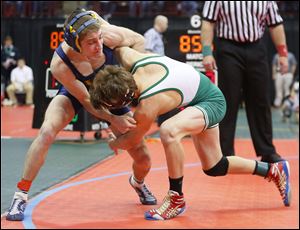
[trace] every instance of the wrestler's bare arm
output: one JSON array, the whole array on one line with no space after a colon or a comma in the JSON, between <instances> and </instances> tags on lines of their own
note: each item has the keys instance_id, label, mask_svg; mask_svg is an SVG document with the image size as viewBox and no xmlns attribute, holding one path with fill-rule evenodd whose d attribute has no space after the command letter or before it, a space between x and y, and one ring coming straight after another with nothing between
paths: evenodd
<instances>
[{"instance_id":1,"label":"wrestler's bare arm","mask_svg":"<svg viewBox=\"0 0 300 230\"><path fill-rule=\"evenodd\" d=\"M127 47L123 47L115 49L114 53L117 58L118 62L128 71L130 71L134 63L143 58L149 56L149 54L142 53L135 50L131 48Z\"/></svg>"},{"instance_id":2,"label":"wrestler's bare arm","mask_svg":"<svg viewBox=\"0 0 300 230\"><path fill-rule=\"evenodd\" d=\"M107 121L111 122L114 116L110 113L108 111L98 110L94 109L90 102L90 96L88 91L86 87L83 83L76 79L70 70L63 64L59 62L61 61L53 61L50 66L52 74L79 102L83 105L86 110L95 116L101 119L107 120Z\"/></svg>"},{"instance_id":3,"label":"wrestler's bare arm","mask_svg":"<svg viewBox=\"0 0 300 230\"><path fill-rule=\"evenodd\" d=\"M118 47L120 47L127 46L132 48L141 52L145 52L144 45L145 41L144 36L128 28L112 25L108 22L103 19L97 12L91 10L88 12L93 12L96 16L100 22L104 40L104 44L110 48L114 49Z\"/></svg>"},{"instance_id":4,"label":"wrestler's bare arm","mask_svg":"<svg viewBox=\"0 0 300 230\"><path fill-rule=\"evenodd\" d=\"M89 10L91 11L89 12L93 12L97 17L100 22L104 40L104 44L110 48L114 49L114 48L126 46L130 47L141 52L145 52L144 48L144 44L145 42L144 37L140 34L130 29L124 27L112 25L108 22L103 19L97 12Z\"/></svg>"},{"instance_id":5,"label":"wrestler's bare arm","mask_svg":"<svg viewBox=\"0 0 300 230\"><path fill-rule=\"evenodd\" d=\"M104 24L100 26L103 34L104 44L109 47L113 49L118 47L122 47L125 46L130 47L136 50L141 52L145 52L144 49L144 37L140 34L133 31L127 28L113 25L109 24Z\"/></svg>"}]
</instances>

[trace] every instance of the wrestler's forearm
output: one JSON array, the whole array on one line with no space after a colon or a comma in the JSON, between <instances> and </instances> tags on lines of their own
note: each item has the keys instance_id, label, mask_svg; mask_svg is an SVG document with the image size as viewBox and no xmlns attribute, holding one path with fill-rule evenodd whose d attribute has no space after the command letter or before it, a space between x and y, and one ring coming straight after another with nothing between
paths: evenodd
<instances>
[{"instance_id":1,"label":"wrestler's forearm","mask_svg":"<svg viewBox=\"0 0 300 230\"><path fill-rule=\"evenodd\" d=\"M136 136L132 135L133 131L130 131L120 136L116 139L110 142L110 147L117 149L119 149L128 150L133 148L139 144L142 141L143 137L144 136Z\"/></svg>"},{"instance_id":2,"label":"wrestler's forearm","mask_svg":"<svg viewBox=\"0 0 300 230\"><path fill-rule=\"evenodd\" d=\"M124 138L120 138L120 137L115 140L110 142L110 147L114 149L118 149L127 150L132 148L133 146L132 142L129 140Z\"/></svg>"},{"instance_id":3,"label":"wrestler's forearm","mask_svg":"<svg viewBox=\"0 0 300 230\"><path fill-rule=\"evenodd\" d=\"M132 48L135 50L136 50L143 53L145 52L145 40L143 36L139 34L137 34L135 38L135 42L134 43L131 47Z\"/></svg>"},{"instance_id":4,"label":"wrestler's forearm","mask_svg":"<svg viewBox=\"0 0 300 230\"><path fill-rule=\"evenodd\" d=\"M113 119L114 115L109 112L110 111L104 110L96 110L91 104L89 99L86 99L88 100L84 100L86 101L82 103L84 107L88 112L92 114L96 117L102 120L105 120L111 123Z\"/></svg>"}]
</instances>

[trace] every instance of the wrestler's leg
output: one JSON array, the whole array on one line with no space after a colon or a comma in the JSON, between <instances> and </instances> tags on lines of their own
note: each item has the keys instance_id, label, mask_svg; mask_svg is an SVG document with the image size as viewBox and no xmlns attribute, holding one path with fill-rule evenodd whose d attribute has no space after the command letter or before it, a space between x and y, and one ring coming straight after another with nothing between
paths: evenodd
<instances>
[{"instance_id":1,"label":"wrestler's leg","mask_svg":"<svg viewBox=\"0 0 300 230\"><path fill-rule=\"evenodd\" d=\"M133 188L135 189L139 196L142 204L151 205L158 203L155 197L149 190L146 186L144 182L144 180L149 171L151 167L151 160L148 148L147 148L144 140L143 142L133 148L129 149L128 152L133 159L133 166L132 164L133 173L131 177L130 175L129 181ZM116 136L119 136L120 134L117 130L112 123L111 128L113 132ZM126 113L126 115L131 116L133 116L133 114L130 110L130 112Z\"/></svg>"},{"instance_id":2,"label":"wrestler's leg","mask_svg":"<svg viewBox=\"0 0 300 230\"><path fill-rule=\"evenodd\" d=\"M57 95L51 102L48 107L46 112L44 121L37 136L30 146L28 151L26 155L22 179L18 182L17 186L19 191L15 192L13 200L10 208L6 217L7 220L16 221L22 221L24 218L24 213L28 196L28 192L30 188L32 182L36 177L46 158L50 145L53 143L58 132L64 128L72 119L74 116L75 112L71 102L69 98L62 95Z\"/></svg>"},{"instance_id":3,"label":"wrestler's leg","mask_svg":"<svg viewBox=\"0 0 300 230\"><path fill-rule=\"evenodd\" d=\"M45 114L45 118L37 136L31 145L28 151L26 156L24 169L23 174L23 178L30 181L34 180L43 164L46 158L49 149L59 131L63 129L72 119L74 117L75 113L74 109L70 100L67 96L59 95L52 100L47 109Z\"/></svg>"}]
</instances>

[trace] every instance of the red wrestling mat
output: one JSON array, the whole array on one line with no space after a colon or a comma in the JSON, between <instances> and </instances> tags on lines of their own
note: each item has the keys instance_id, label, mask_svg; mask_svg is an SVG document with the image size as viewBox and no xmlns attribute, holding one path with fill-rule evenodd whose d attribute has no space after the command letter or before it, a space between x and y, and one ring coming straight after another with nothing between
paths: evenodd
<instances>
[{"instance_id":1,"label":"red wrestling mat","mask_svg":"<svg viewBox=\"0 0 300 230\"><path fill-rule=\"evenodd\" d=\"M26 106L20 106L16 107L1 107L1 136L8 138L34 138L37 136L39 129L32 129L32 120L34 108ZM80 131L60 131L55 139L66 139L64 138L78 140L80 139ZM94 140L95 131L89 131L84 133L84 139L90 139ZM157 124L154 123L148 133L151 134L158 130ZM107 133L103 131L102 133L102 137L105 138L107 137Z\"/></svg>"},{"instance_id":2,"label":"red wrestling mat","mask_svg":"<svg viewBox=\"0 0 300 230\"><path fill-rule=\"evenodd\" d=\"M144 206L140 204L137 195L128 183L128 178L131 172L131 157L125 152L107 159L66 181L53 187L30 200L26 210L25 220L21 222L8 222L2 218L1 223L1 228L78 228L125 228L129 229L140 228L167 228L171 229L180 228L293 228L299 228L299 149L297 140L275 140L275 144L278 150L290 163L291 171L292 203L290 207L284 207L280 196L274 183L269 183L261 177L249 175L233 175L215 178L207 176L202 172L200 162L190 139L188 138L183 141L186 152L185 157L185 171L183 187L187 204L187 209L183 214L171 220L165 221L146 221L143 217L145 211L156 206ZM162 146L158 141L151 139L148 144L152 157L152 169L147 177L146 182L157 198L160 205L168 189L168 178L164 153ZM239 156L248 157L254 159L254 152L250 140L240 140L236 140L236 146Z\"/></svg>"},{"instance_id":3,"label":"red wrestling mat","mask_svg":"<svg viewBox=\"0 0 300 230\"><path fill-rule=\"evenodd\" d=\"M11 137L16 138L34 138L37 136L39 129L32 129L32 120L34 108L26 106L19 106L17 107L1 107L1 135L2 137L11 138ZM64 139L66 138L74 140L80 139L80 131L60 131L58 134L56 139ZM94 139L94 131L84 132L84 139ZM107 137L106 133L103 131L103 138Z\"/></svg>"}]
</instances>

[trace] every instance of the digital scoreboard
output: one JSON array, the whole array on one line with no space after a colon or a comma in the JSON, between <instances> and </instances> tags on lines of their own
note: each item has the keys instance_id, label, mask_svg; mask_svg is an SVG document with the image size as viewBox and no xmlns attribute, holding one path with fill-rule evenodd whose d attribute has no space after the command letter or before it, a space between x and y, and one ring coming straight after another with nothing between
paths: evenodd
<instances>
[{"instance_id":1,"label":"digital scoreboard","mask_svg":"<svg viewBox=\"0 0 300 230\"><path fill-rule=\"evenodd\" d=\"M60 86L60 84L52 75L50 69L50 63L54 52L56 48L58 48L59 44L64 41L64 37L63 24L56 24L58 25L49 26L45 26L43 30L43 51L42 56L45 69L44 68L46 80L45 85L46 97L49 98L53 98L56 94Z\"/></svg>"},{"instance_id":2,"label":"digital scoreboard","mask_svg":"<svg viewBox=\"0 0 300 230\"><path fill-rule=\"evenodd\" d=\"M198 15L194 15L190 17L190 23L189 27L185 30L179 29L181 30L175 30L169 29L166 33L167 42L166 49L166 55L172 58L183 62L191 65L195 68L201 72L205 74L217 85L217 70L210 73L205 72L202 62L203 60L201 38L201 29L200 31L201 23L201 17Z\"/></svg>"}]
</instances>

